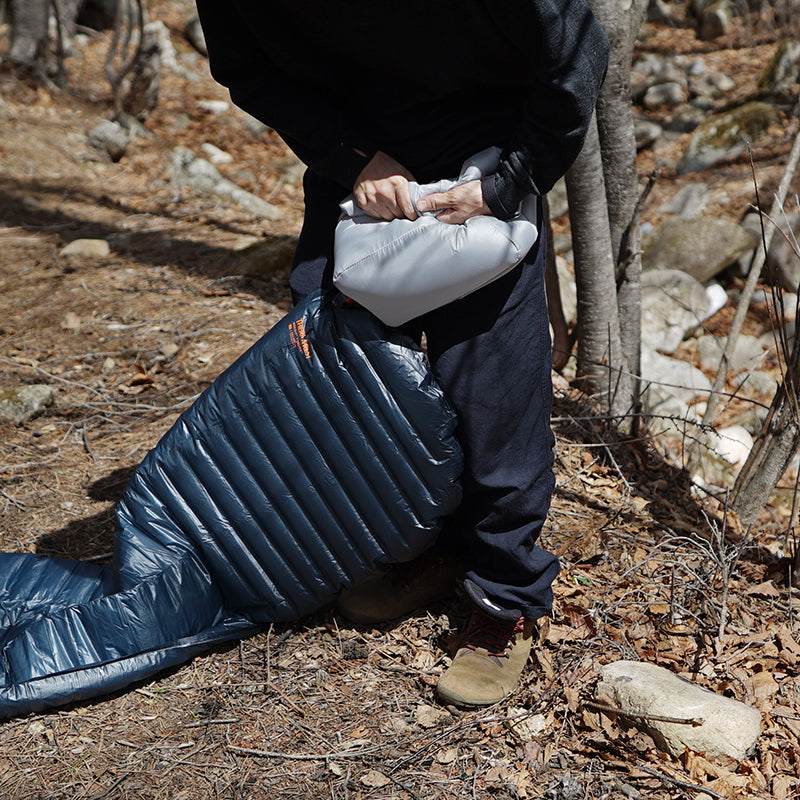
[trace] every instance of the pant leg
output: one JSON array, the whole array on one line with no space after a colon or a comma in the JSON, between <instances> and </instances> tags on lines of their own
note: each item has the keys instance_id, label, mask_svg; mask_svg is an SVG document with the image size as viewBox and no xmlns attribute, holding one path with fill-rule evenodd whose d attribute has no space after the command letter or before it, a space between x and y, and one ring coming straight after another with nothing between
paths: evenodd
<instances>
[{"instance_id":1,"label":"pant leg","mask_svg":"<svg viewBox=\"0 0 800 800\"><path fill-rule=\"evenodd\" d=\"M442 534L465 559L467 583L503 609L516 609L531 620L549 612L552 602L551 583L559 569L556 557L535 545L547 514L554 483L552 469L554 440L550 427L551 397L551 350L544 284L545 244L542 236L520 266L477 292L413 321L405 328L417 339L424 330L433 371L457 412L459 425L457 434L465 454L464 501ZM332 285L334 231L344 193L340 186L307 170L304 180L306 210L290 280L295 303L317 288Z\"/></svg>"},{"instance_id":2,"label":"pant leg","mask_svg":"<svg viewBox=\"0 0 800 800\"><path fill-rule=\"evenodd\" d=\"M297 304L309 294L319 288L332 286L334 239L335 227L340 215L339 203L348 193L339 185L318 175L310 170L306 170L303 180L305 205L305 215L293 261L290 279L290 286L293 302Z\"/></svg>"},{"instance_id":3,"label":"pant leg","mask_svg":"<svg viewBox=\"0 0 800 800\"><path fill-rule=\"evenodd\" d=\"M552 466L554 438L549 424L552 399L551 370L551 348L544 282L546 241L543 235L519 268L482 289L417 320L426 333L428 350L434 373L457 412L459 424L457 434L465 453L464 501L444 533L462 550L466 564L465 586L473 600L487 599L504 610L517 610L528 619L536 619L552 609L552 582L560 569L556 556L535 545L549 509L554 483Z\"/></svg>"}]
</instances>

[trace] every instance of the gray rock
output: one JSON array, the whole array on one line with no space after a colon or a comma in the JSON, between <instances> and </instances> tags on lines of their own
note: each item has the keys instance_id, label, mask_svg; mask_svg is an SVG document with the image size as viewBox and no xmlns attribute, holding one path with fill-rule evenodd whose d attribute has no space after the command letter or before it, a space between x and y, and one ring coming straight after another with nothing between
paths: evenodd
<instances>
[{"instance_id":1,"label":"gray rock","mask_svg":"<svg viewBox=\"0 0 800 800\"><path fill-rule=\"evenodd\" d=\"M208 54L206 42L203 30L198 16L195 12L187 17L185 25L185 34L188 42L200 53L206 57Z\"/></svg>"},{"instance_id":2,"label":"gray rock","mask_svg":"<svg viewBox=\"0 0 800 800\"><path fill-rule=\"evenodd\" d=\"M736 156L745 151L747 141L755 142L767 131L770 126L778 122L778 112L774 105L768 103L752 101L724 113L713 115L696 128L692 134L677 168L678 174L685 174L710 167L722 160Z\"/></svg>"},{"instance_id":3,"label":"gray rock","mask_svg":"<svg viewBox=\"0 0 800 800\"><path fill-rule=\"evenodd\" d=\"M650 86L646 91L643 98L643 103L646 108L654 109L663 106L676 106L684 102L687 98L687 91L685 85L676 81L661 83Z\"/></svg>"},{"instance_id":4,"label":"gray rock","mask_svg":"<svg viewBox=\"0 0 800 800\"><path fill-rule=\"evenodd\" d=\"M779 229L774 232L766 261L766 268L777 275L783 288L788 292L796 292L800 283L800 244L797 239L800 235L800 214L793 214L786 217L780 217L775 220ZM771 221L766 225L773 225ZM760 236L760 227L758 231Z\"/></svg>"},{"instance_id":5,"label":"gray rock","mask_svg":"<svg viewBox=\"0 0 800 800\"><path fill-rule=\"evenodd\" d=\"M145 138L151 138L154 136L139 119L132 115L124 112L122 112L116 117L115 121L124 128L130 139Z\"/></svg>"},{"instance_id":6,"label":"gray rock","mask_svg":"<svg viewBox=\"0 0 800 800\"><path fill-rule=\"evenodd\" d=\"M634 126L635 138L637 150L642 150L653 145L659 138L664 131L659 124L649 119L635 115L634 120Z\"/></svg>"},{"instance_id":7,"label":"gray rock","mask_svg":"<svg viewBox=\"0 0 800 800\"><path fill-rule=\"evenodd\" d=\"M208 159L213 164L228 164L233 163L234 159L233 156L211 143L206 142L201 145L201 149Z\"/></svg>"},{"instance_id":8,"label":"gray rock","mask_svg":"<svg viewBox=\"0 0 800 800\"><path fill-rule=\"evenodd\" d=\"M778 390L778 381L774 376L768 373L757 370L748 372L744 372L734 376L733 381L735 385L744 389L743 393L745 397L751 393L772 398Z\"/></svg>"},{"instance_id":9,"label":"gray rock","mask_svg":"<svg viewBox=\"0 0 800 800\"><path fill-rule=\"evenodd\" d=\"M571 774L564 775L546 789L544 796L547 800L580 800L585 796L583 788Z\"/></svg>"},{"instance_id":10,"label":"gray rock","mask_svg":"<svg viewBox=\"0 0 800 800\"><path fill-rule=\"evenodd\" d=\"M713 438L715 452L727 462L736 466L741 466L746 460L753 446L753 437L747 429L740 425L731 425L714 432L708 432L709 436Z\"/></svg>"},{"instance_id":11,"label":"gray rock","mask_svg":"<svg viewBox=\"0 0 800 800\"><path fill-rule=\"evenodd\" d=\"M658 439L665 437L675 438L683 442L694 440L698 434L698 426L699 420L693 408L683 401L666 393L649 392L644 396L643 410L651 417L649 425L651 430Z\"/></svg>"},{"instance_id":12,"label":"gray rock","mask_svg":"<svg viewBox=\"0 0 800 800\"><path fill-rule=\"evenodd\" d=\"M765 348L757 337L746 335L740 335L737 339L734 350L729 359L729 369L735 372L749 371L757 368L761 363L765 354ZM697 353L702 366L709 371L716 371L721 363L721 357L727 341L727 337L707 335L697 339L696 344Z\"/></svg>"},{"instance_id":13,"label":"gray rock","mask_svg":"<svg viewBox=\"0 0 800 800\"><path fill-rule=\"evenodd\" d=\"M71 260L78 261L94 260L106 258L110 253L110 245L106 240L96 239L75 239L60 250L59 255L64 258Z\"/></svg>"},{"instance_id":14,"label":"gray rock","mask_svg":"<svg viewBox=\"0 0 800 800\"><path fill-rule=\"evenodd\" d=\"M758 238L754 233L731 221L701 217L696 219L669 218L642 236L643 269L682 269L703 284L757 245Z\"/></svg>"},{"instance_id":15,"label":"gray rock","mask_svg":"<svg viewBox=\"0 0 800 800\"><path fill-rule=\"evenodd\" d=\"M685 361L673 358L651 350L643 349L641 359L641 370L644 387L643 392L643 400L647 409L652 412L658 411L668 399L675 398L688 405L699 396L707 394L711 389L711 382L702 371Z\"/></svg>"},{"instance_id":16,"label":"gray rock","mask_svg":"<svg viewBox=\"0 0 800 800\"><path fill-rule=\"evenodd\" d=\"M202 100L198 102L198 106L202 109L216 115L219 115L227 112L232 107L227 101L213 100Z\"/></svg>"},{"instance_id":17,"label":"gray rock","mask_svg":"<svg viewBox=\"0 0 800 800\"><path fill-rule=\"evenodd\" d=\"M647 11L647 22L652 23L658 23L675 24L671 15L669 6L662 0L649 0Z\"/></svg>"},{"instance_id":18,"label":"gray rock","mask_svg":"<svg viewBox=\"0 0 800 800\"><path fill-rule=\"evenodd\" d=\"M55 397L53 388L43 384L34 384L25 386L11 387L0 387L0 419L13 421L17 424L37 417L48 407L53 405Z\"/></svg>"},{"instance_id":19,"label":"gray rock","mask_svg":"<svg viewBox=\"0 0 800 800\"><path fill-rule=\"evenodd\" d=\"M723 73L715 72L708 72L704 74L690 77L689 82L689 89L691 93L698 97L713 99L717 99L725 96L733 89L735 85L732 79Z\"/></svg>"},{"instance_id":20,"label":"gray rock","mask_svg":"<svg viewBox=\"0 0 800 800\"><path fill-rule=\"evenodd\" d=\"M709 108L707 106L710 104L699 98L694 98L688 102L680 105L674 109L671 115L664 124L665 129L679 133L687 133L691 132L701 125L708 117Z\"/></svg>"},{"instance_id":21,"label":"gray rock","mask_svg":"<svg viewBox=\"0 0 800 800\"><path fill-rule=\"evenodd\" d=\"M269 126L252 116L245 113L244 116L244 123L245 127L250 134L255 137L261 136L264 133L269 130Z\"/></svg>"},{"instance_id":22,"label":"gray rock","mask_svg":"<svg viewBox=\"0 0 800 800\"><path fill-rule=\"evenodd\" d=\"M107 154L112 161L116 163L125 155L129 141L129 136L126 130L119 123L109 120L104 120L92 128L87 135L88 141L91 146Z\"/></svg>"},{"instance_id":23,"label":"gray rock","mask_svg":"<svg viewBox=\"0 0 800 800\"><path fill-rule=\"evenodd\" d=\"M793 39L788 39L780 43L774 55L763 71L758 82L759 87L771 91L776 91L788 88L798 83L800 79L800 42Z\"/></svg>"},{"instance_id":24,"label":"gray rock","mask_svg":"<svg viewBox=\"0 0 800 800\"><path fill-rule=\"evenodd\" d=\"M684 71L677 65L672 57L667 57L653 53L642 54L632 67L631 82L631 94L634 100L641 101L648 89L658 84L675 83L682 85L686 83Z\"/></svg>"},{"instance_id":25,"label":"gray rock","mask_svg":"<svg viewBox=\"0 0 800 800\"><path fill-rule=\"evenodd\" d=\"M742 761L754 750L760 732L761 715L758 710L736 700L718 695L681 678L668 670L652 664L632 661L618 661L600 668L601 680L596 689L595 695L599 701L619 708L638 727L648 732L659 748L674 756L681 756L686 748L713 756L725 755ZM654 717L703 720L697 725L661 721Z\"/></svg>"},{"instance_id":26,"label":"gray rock","mask_svg":"<svg viewBox=\"0 0 800 800\"><path fill-rule=\"evenodd\" d=\"M563 178L560 178L547 195L550 211L551 219L555 219L567 213L568 211L568 200L566 188L566 184Z\"/></svg>"},{"instance_id":27,"label":"gray rock","mask_svg":"<svg viewBox=\"0 0 800 800\"><path fill-rule=\"evenodd\" d=\"M729 30L733 21L734 11L732 6L729 0L717 0L706 7L702 12L700 16L700 35L701 39L708 41L723 35Z\"/></svg>"},{"instance_id":28,"label":"gray rock","mask_svg":"<svg viewBox=\"0 0 800 800\"><path fill-rule=\"evenodd\" d=\"M729 300L728 294L724 287L718 283L712 283L705 286L705 290L709 305L707 313L707 319L713 317L719 311L726 306Z\"/></svg>"},{"instance_id":29,"label":"gray rock","mask_svg":"<svg viewBox=\"0 0 800 800\"><path fill-rule=\"evenodd\" d=\"M698 485L716 489L728 489L733 486L738 472L749 456L754 444L752 420L741 419L736 424L723 428L718 431L705 429L700 433L699 440L701 446L699 471L691 478ZM755 433L761 433L758 428Z\"/></svg>"},{"instance_id":30,"label":"gray rock","mask_svg":"<svg viewBox=\"0 0 800 800\"><path fill-rule=\"evenodd\" d=\"M642 273L641 282L642 293L641 304L642 347L669 354L676 350L687 333L693 330L706 318L709 308L708 298L704 286L682 270L649 270Z\"/></svg>"},{"instance_id":31,"label":"gray rock","mask_svg":"<svg viewBox=\"0 0 800 800\"><path fill-rule=\"evenodd\" d=\"M659 212L665 214L676 214L683 217L696 217L707 203L711 194L707 184L700 182L688 184L683 187L668 201L659 206Z\"/></svg>"},{"instance_id":32,"label":"gray rock","mask_svg":"<svg viewBox=\"0 0 800 800\"><path fill-rule=\"evenodd\" d=\"M198 158L189 148L177 147L171 153L171 165L172 179L178 186L185 185L198 192L212 194L224 200L235 203L253 214L272 220L280 219L282 215L280 209L243 189L231 181L224 178L212 164L204 159Z\"/></svg>"}]
</instances>

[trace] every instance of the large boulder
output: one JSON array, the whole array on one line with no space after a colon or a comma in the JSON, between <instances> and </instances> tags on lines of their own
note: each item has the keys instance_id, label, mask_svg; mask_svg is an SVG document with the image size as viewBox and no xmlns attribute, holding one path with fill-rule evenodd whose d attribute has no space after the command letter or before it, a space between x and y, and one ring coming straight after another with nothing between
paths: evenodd
<instances>
[{"instance_id":1,"label":"large boulder","mask_svg":"<svg viewBox=\"0 0 800 800\"><path fill-rule=\"evenodd\" d=\"M669 354L676 350L687 333L695 328L706 318L709 307L709 301L704 286L682 270L657 270L643 271L641 279L642 292L641 307L642 345L644 349L650 349Z\"/></svg>"},{"instance_id":2,"label":"large boulder","mask_svg":"<svg viewBox=\"0 0 800 800\"><path fill-rule=\"evenodd\" d=\"M737 156L746 150L747 142L754 142L761 138L771 126L780 121L776 107L769 103L752 101L725 112L713 115L697 127L692 134L677 168L678 174L685 174L710 167L722 160Z\"/></svg>"},{"instance_id":3,"label":"large boulder","mask_svg":"<svg viewBox=\"0 0 800 800\"><path fill-rule=\"evenodd\" d=\"M770 91L777 91L785 89L797 84L800 79L800 42L793 39L787 39L780 43L777 49L760 76L758 84L760 88Z\"/></svg>"},{"instance_id":4,"label":"large boulder","mask_svg":"<svg viewBox=\"0 0 800 800\"><path fill-rule=\"evenodd\" d=\"M670 218L642 236L642 259L643 269L682 269L703 284L744 255L758 245L758 235L736 223L725 220L703 217L695 219Z\"/></svg>"}]
</instances>

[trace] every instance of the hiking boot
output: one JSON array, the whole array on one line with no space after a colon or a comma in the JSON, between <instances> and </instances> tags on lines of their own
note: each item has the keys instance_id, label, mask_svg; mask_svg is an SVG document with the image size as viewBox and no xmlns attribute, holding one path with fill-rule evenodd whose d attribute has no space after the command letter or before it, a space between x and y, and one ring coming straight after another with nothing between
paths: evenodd
<instances>
[{"instance_id":1,"label":"hiking boot","mask_svg":"<svg viewBox=\"0 0 800 800\"><path fill-rule=\"evenodd\" d=\"M337 610L349 621L356 624L372 624L390 621L404 616L430 603L450 597L455 593L457 580L463 575L463 566L458 558L446 556L440 548L433 548L414 560L395 565L385 572L372 576L356 586L342 590L337 603Z\"/></svg>"},{"instance_id":2,"label":"hiking boot","mask_svg":"<svg viewBox=\"0 0 800 800\"><path fill-rule=\"evenodd\" d=\"M520 617L515 621L500 620L490 617L477 609L473 613L458 650L450 666L438 681L437 692L442 701L459 706L486 706L499 702L514 690L530 653L535 623Z\"/></svg>"}]
</instances>

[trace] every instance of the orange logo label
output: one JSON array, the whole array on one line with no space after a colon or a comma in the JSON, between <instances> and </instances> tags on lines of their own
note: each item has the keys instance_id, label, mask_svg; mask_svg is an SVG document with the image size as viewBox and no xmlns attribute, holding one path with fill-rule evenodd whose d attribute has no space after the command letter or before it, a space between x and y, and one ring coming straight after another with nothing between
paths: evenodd
<instances>
[{"instance_id":1,"label":"orange logo label","mask_svg":"<svg viewBox=\"0 0 800 800\"><path fill-rule=\"evenodd\" d=\"M291 344L293 347L301 351L306 359L311 359L311 350L306 335L303 321L301 319L293 322L289 323L289 332Z\"/></svg>"}]
</instances>

